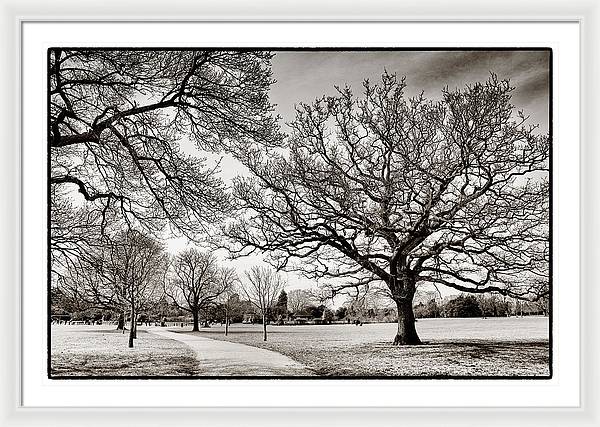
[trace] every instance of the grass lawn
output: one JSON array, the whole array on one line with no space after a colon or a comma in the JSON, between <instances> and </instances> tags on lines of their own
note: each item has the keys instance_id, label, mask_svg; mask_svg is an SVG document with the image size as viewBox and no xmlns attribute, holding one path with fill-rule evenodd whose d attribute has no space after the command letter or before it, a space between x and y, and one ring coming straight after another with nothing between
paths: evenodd
<instances>
[{"instance_id":1,"label":"grass lawn","mask_svg":"<svg viewBox=\"0 0 600 427\"><path fill-rule=\"evenodd\" d=\"M192 376L200 374L194 351L187 346L177 341L161 337L142 330L138 330L138 337L134 342L134 348L128 348L128 331L124 334L120 331L116 331L114 325L51 325L51 377L78 376Z\"/></svg>"},{"instance_id":2,"label":"grass lawn","mask_svg":"<svg viewBox=\"0 0 600 427\"><path fill-rule=\"evenodd\" d=\"M229 337L224 336L222 326L204 329L196 334L210 338L240 343L276 351L306 365L318 375L353 376L548 376L549 367L548 319L543 317L527 317L521 318L455 319L420 319L417 323L417 329L425 346L394 347L390 344L395 334L396 324L335 325L269 326L268 342L262 341L261 325L231 325Z\"/></svg>"}]
</instances>

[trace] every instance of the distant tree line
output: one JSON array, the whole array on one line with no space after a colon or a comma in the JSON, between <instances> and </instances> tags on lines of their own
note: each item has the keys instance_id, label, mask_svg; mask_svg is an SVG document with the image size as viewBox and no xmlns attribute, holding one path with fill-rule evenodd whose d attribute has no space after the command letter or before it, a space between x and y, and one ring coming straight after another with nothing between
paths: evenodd
<instances>
[{"instance_id":1,"label":"distant tree line","mask_svg":"<svg viewBox=\"0 0 600 427\"><path fill-rule=\"evenodd\" d=\"M544 298L537 302L522 301L493 294L476 296L461 294L439 302L435 299L431 299L426 302L420 302L414 306L414 310L416 318L463 317L499 317L533 315L548 315L548 299Z\"/></svg>"}]
</instances>

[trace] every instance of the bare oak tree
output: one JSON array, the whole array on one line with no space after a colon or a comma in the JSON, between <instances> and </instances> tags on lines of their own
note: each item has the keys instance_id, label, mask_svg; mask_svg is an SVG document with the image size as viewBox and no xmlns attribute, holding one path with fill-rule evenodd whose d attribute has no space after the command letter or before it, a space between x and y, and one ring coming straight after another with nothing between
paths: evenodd
<instances>
[{"instance_id":1,"label":"bare oak tree","mask_svg":"<svg viewBox=\"0 0 600 427\"><path fill-rule=\"evenodd\" d=\"M245 214L224 229L233 242L232 252L241 256L257 251L267 252L272 263L280 269L299 270L310 278L329 278L332 295L349 288L382 283L398 308L398 328L393 344L419 344L413 312L413 299L417 283L441 284L460 291L478 293L491 291L517 298L536 300L549 293L549 192L548 169L550 142L548 136L536 134L536 126L526 126L527 117L511 105L511 85L493 75L486 82L471 84L456 90L443 89L440 101L427 101L423 96L405 97L405 80L385 72L379 85L364 81L364 98L355 97L350 88L337 88L339 94L298 106L295 120L290 125L293 130L284 150L248 149L243 160L254 176L237 178L233 192Z\"/></svg>"},{"instance_id":2,"label":"bare oak tree","mask_svg":"<svg viewBox=\"0 0 600 427\"><path fill-rule=\"evenodd\" d=\"M48 61L50 107L48 137L51 166L50 184L52 188L68 188L74 195L76 191L97 214L95 224L103 229L107 213L114 210L131 225L159 233L166 224L175 232L193 238L227 214L229 201L218 173L218 166L208 167L198 151L181 149L184 143L202 150L218 151L246 144L253 139L277 140L278 136L268 99L268 90L271 84L270 53L261 51L50 49Z\"/></svg>"},{"instance_id":3,"label":"bare oak tree","mask_svg":"<svg viewBox=\"0 0 600 427\"><path fill-rule=\"evenodd\" d=\"M262 317L263 331L263 340L267 342L267 322L269 314L275 304L280 293L284 289L285 283L281 276L274 270L268 267L262 266L254 266L248 271L246 271L246 280L242 287L243 292L245 296L259 311Z\"/></svg>"},{"instance_id":4,"label":"bare oak tree","mask_svg":"<svg viewBox=\"0 0 600 427\"><path fill-rule=\"evenodd\" d=\"M168 298L179 308L190 313L193 319L193 331L199 331L199 318L201 310L206 309L213 304L233 286L235 279L234 272L228 269L219 267L215 256L207 252L202 252L194 248L189 248L176 255L171 269L172 273L170 279L166 281L164 291Z\"/></svg>"}]
</instances>

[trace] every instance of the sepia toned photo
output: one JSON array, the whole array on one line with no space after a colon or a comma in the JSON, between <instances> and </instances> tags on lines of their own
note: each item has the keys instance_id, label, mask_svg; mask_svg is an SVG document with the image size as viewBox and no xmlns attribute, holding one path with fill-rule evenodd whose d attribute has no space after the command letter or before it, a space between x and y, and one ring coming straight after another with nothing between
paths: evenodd
<instances>
[{"instance_id":1,"label":"sepia toned photo","mask_svg":"<svg viewBox=\"0 0 600 427\"><path fill-rule=\"evenodd\" d=\"M183 49L57 47L47 50L48 154L48 378L53 379L318 379L548 379L552 377L552 175L552 50L543 48L477 48L385 49L371 48Z\"/></svg>"}]
</instances>

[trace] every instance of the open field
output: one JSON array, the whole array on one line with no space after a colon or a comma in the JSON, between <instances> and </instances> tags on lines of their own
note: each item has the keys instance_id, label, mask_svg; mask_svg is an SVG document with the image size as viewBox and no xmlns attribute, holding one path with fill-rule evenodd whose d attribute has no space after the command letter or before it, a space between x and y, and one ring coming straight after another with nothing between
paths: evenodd
<instances>
[{"instance_id":1,"label":"open field","mask_svg":"<svg viewBox=\"0 0 600 427\"><path fill-rule=\"evenodd\" d=\"M390 345L395 333L396 324L332 325L281 326L269 326L268 342L262 341L261 325L231 325L229 337L223 335L223 327L215 326L195 334L211 338L245 344L280 352L309 367L318 375L341 376L548 376L549 370L548 317L526 317L521 318L455 319L420 319L417 323L417 329L425 346L395 347ZM173 331L186 331L174 327Z\"/></svg>"},{"instance_id":2,"label":"open field","mask_svg":"<svg viewBox=\"0 0 600 427\"><path fill-rule=\"evenodd\" d=\"M194 334L203 337L247 345L281 353L304 365L318 376L548 376L549 369L548 319L542 317L470 319L420 319L416 326L425 346L393 347L390 343L395 333L395 324L278 326L269 326L268 342L262 342L261 325L231 325L229 336L224 337L224 327L214 326ZM127 348L127 335L115 330L113 325L53 325L52 330L52 376L194 376L213 375L228 371L226 366L202 370L194 351L182 342L140 330L133 349ZM190 335L189 327L181 328L175 327L168 330ZM199 353L202 359L203 352L201 347ZM257 373L248 371L249 376ZM239 353L244 354L243 346Z\"/></svg>"},{"instance_id":3,"label":"open field","mask_svg":"<svg viewBox=\"0 0 600 427\"><path fill-rule=\"evenodd\" d=\"M199 369L195 354L190 348L181 342L161 337L138 329L138 336L132 349L127 347L128 335L115 330L115 325L53 325L51 331L51 376L189 376L199 374Z\"/></svg>"}]
</instances>

